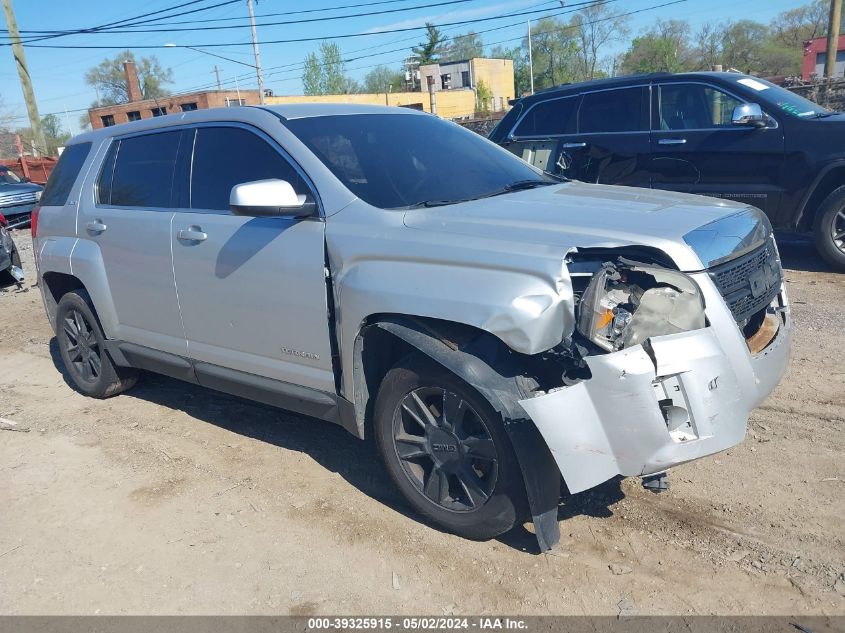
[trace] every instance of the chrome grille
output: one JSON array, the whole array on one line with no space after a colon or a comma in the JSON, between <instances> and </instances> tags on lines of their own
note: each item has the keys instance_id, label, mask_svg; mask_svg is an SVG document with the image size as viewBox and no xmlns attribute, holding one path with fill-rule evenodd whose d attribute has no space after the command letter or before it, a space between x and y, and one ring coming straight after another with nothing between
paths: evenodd
<instances>
[{"instance_id":1,"label":"chrome grille","mask_svg":"<svg viewBox=\"0 0 845 633\"><path fill-rule=\"evenodd\" d=\"M27 193L13 194L9 194L0 196L0 207L15 206L30 203L34 203L36 200L36 192L25 192Z\"/></svg>"},{"instance_id":2,"label":"chrome grille","mask_svg":"<svg viewBox=\"0 0 845 633\"><path fill-rule=\"evenodd\" d=\"M726 301L737 323L744 325L748 318L771 303L780 291L782 280L782 271L772 237L763 246L743 256L712 268L708 271L710 276Z\"/></svg>"}]
</instances>

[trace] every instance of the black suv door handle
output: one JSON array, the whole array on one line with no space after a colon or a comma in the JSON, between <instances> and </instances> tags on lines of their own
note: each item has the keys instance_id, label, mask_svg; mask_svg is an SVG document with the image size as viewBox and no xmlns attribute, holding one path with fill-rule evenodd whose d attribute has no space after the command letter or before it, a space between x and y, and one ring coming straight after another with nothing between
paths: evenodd
<instances>
[{"instance_id":1,"label":"black suv door handle","mask_svg":"<svg viewBox=\"0 0 845 633\"><path fill-rule=\"evenodd\" d=\"M587 142L566 142L568 143L563 143L562 147L565 149L583 148L587 146Z\"/></svg>"},{"instance_id":2,"label":"black suv door handle","mask_svg":"<svg viewBox=\"0 0 845 633\"><path fill-rule=\"evenodd\" d=\"M657 140L659 145L681 145L686 143L688 141L684 138L665 138Z\"/></svg>"},{"instance_id":3,"label":"black suv door handle","mask_svg":"<svg viewBox=\"0 0 845 633\"><path fill-rule=\"evenodd\" d=\"M192 225L187 229L180 230L177 234L178 240L199 242L204 241L208 238L206 233L202 231L200 227L196 225Z\"/></svg>"},{"instance_id":4,"label":"black suv door handle","mask_svg":"<svg viewBox=\"0 0 845 633\"><path fill-rule=\"evenodd\" d=\"M103 232L107 229L107 225L103 223L101 219L97 219L87 223L86 226L87 231L93 234L99 234Z\"/></svg>"}]
</instances>

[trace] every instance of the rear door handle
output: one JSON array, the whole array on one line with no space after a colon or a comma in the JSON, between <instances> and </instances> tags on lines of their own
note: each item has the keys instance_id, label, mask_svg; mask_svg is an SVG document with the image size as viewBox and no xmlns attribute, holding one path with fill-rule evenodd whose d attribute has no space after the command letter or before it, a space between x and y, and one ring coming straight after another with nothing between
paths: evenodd
<instances>
[{"instance_id":1,"label":"rear door handle","mask_svg":"<svg viewBox=\"0 0 845 633\"><path fill-rule=\"evenodd\" d=\"M688 141L684 138L665 138L657 140L659 145L681 145L686 143Z\"/></svg>"},{"instance_id":2,"label":"rear door handle","mask_svg":"<svg viewBox=\"0 0 845 633\"><path fill-rule=\"evenodd\" d=\"M583 148L587 146L587 142L567 142L562 145L563 149L568 149Z\"/></svg>"},{"instance_id":3,"label":"rear door handle","mask_svg":"<svg viewBox=\"0 0 845 633\"><path fill-rule=\"evenodd\" d=\"M103 223L101 219L97 219L86 224L86 229L91 233L95 234L99 234L103 232L107 229L107 225Z\"/></svg>"},{"instance_id":4,"label":"rear door handle","mask_svg":"<svg viewBox=\"0 0 845 633\"><path fill-rule=\"evenodd\" d=\"M204 232L203 232L199 226L194 225L186 229L182 229L177 234L178 240L199 242L207 240L208 235Z\"/></svg>"}]
</instances>

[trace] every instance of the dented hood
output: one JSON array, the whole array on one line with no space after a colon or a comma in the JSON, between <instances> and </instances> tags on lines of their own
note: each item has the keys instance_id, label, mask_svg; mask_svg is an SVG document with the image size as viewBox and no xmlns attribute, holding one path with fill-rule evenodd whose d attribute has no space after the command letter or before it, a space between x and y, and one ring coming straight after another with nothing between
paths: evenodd
<instances>
[{"instance_id":1,"label":"dented hood","mask_svg":"<svg viewBox=\"0 0 845 633\"><path fill-rule=\"evenodd\" d=\"M747 205L707 197L648 189L570 182L434 208L408 210L403 221L410 228L453 233L518 242L559 246L565 251L575 248L605 248L635 245L655 247L668 254L682 270L690 271L703 269L707 264L683 239L692 232L748 209Z\"/></svg>"}]
</instances>

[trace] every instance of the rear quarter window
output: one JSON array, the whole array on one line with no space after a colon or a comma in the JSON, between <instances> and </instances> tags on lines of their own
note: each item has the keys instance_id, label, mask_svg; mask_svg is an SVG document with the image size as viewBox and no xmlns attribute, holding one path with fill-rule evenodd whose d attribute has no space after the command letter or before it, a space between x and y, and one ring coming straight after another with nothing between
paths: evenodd
<instances>
[{"instance_id":1,"label":"rear quarter window","mask_svg":"<svg viewBox=\"0 0 845 633\"><path fill-rule=\"evenodd\" d=\"M91 143L87 142L69 146L63 151L56 166L50 176L41 197L40 206L64 206L82 167L91 149Z\"/></svg>"},{"instance_id":2,"label":"rear quarter window","mask_svg":"<svg viewBox=\"0 0 845 633\"><path fill-rule=\"evenodd\" d=\"M514 136L537 136L566 134L574 132L574 117L578 100L576 95L572 97L560 98L538 103L529 109L514 132Z\"/></svg>"}]
</instances>

